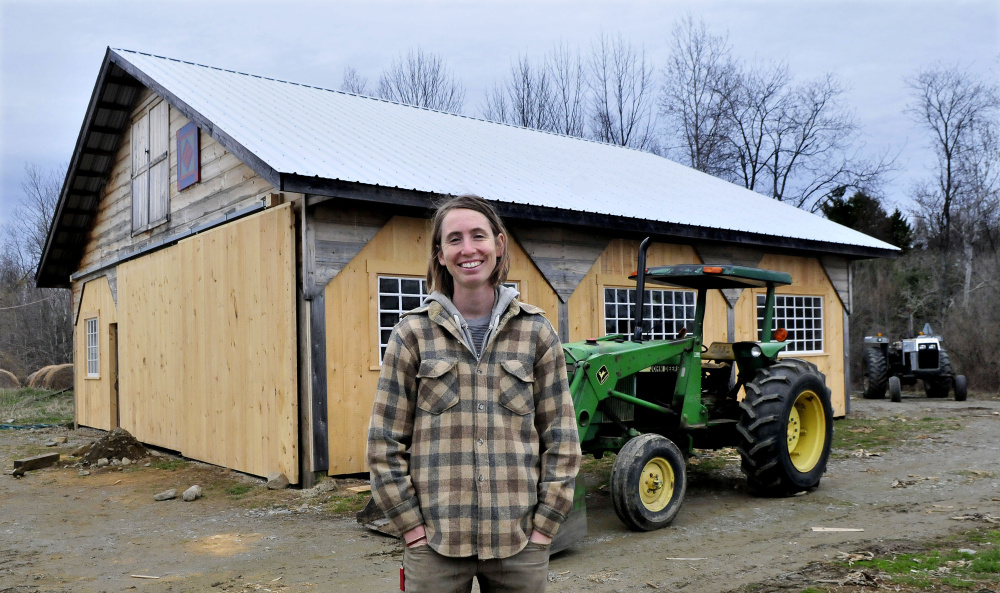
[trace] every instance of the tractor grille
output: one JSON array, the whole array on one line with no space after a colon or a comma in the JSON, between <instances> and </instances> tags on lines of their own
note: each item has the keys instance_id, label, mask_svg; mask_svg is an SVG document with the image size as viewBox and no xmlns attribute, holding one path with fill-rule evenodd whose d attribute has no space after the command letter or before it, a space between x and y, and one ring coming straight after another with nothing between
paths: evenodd
<instances>
[{"instance_id":1,"label":"tractor grille","mask_svg":"<svg viewBox=\"0 0 1000 593\"><path fill-rule=\"evenodd\" d=\"M917 355L917 368L923 370L939 369L939 351L936 344L919 344Z\"/></svg>"},{"instance_id":2,"label":"tractor grille","mask_svg":"<svg viewBox=\"0 0 1000 593\"><path fill-rule=\"evenodd\" d=\"M629 422L634 421L634 405L614 398L609 398L604 401L604 405L623 422ZM622 393L635 396L636 386L635 375L619 380L615 386L615 390ZM605 419L605 421L610 421L610 419Z\"/></svg>"}]
</instances>

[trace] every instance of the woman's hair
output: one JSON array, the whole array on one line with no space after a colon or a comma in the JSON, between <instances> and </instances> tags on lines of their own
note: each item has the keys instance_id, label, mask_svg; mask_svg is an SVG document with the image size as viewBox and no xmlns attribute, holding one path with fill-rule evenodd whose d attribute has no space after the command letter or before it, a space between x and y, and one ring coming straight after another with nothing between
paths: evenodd
<instances>
[{"instance_id":1,"label":"woman's hair","mask_svg":"<svg viewBox=\"0 0 1000 593\"><path fill-rule=\"evenodd\" d=\"M454 292L454 281L446 267L439 262L439 256L442 252L442 227L445 216L451 211L457 209L468 209L485 215L496 242L501 234L506 238L502 253L498 253L496 266L489 278L491 285L495 288L506 280L510 265L509 250L506 244L510 239L503 223L491 205L483 199L474 195L463 195L450 199L437 207L432 219L432 246L426 278L429 290L438 290L452 299Z\"/></svg>"}]
</instances>

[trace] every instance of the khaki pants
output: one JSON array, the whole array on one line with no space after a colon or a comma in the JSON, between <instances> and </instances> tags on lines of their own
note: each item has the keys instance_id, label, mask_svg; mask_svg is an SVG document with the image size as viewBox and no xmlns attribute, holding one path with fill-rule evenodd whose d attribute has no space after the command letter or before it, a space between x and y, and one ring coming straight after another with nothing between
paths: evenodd
<instances>
[{"instance_id":1,"label":"khaki pants","mask_svg":"<svg viewBox=\"0 0 1000 593\"><path fill-rule=\"evenodd\" d=\"M517 592L522 593L543 593L547 582L549 550L548 546L529 542L523 550L514 556L501 559L481 560L476 557L452 558L440 555L427 545L404 549L403 562L406 593L467 593L471 591L473 578L477 579L481 593Z\"/></svg>"}]
</instances>

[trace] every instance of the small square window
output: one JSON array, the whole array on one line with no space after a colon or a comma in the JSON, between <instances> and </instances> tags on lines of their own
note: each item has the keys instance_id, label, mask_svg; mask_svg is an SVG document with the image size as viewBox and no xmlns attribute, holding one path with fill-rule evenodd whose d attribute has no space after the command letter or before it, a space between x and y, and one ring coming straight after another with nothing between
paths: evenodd
<instances>
[{"instance_id":1,"label":"small square window","mask_svg":"<svg viewBox=\"0 0 1000 593\"><path fill-rule=\"evenodd\" d=\"M810 353L823 351L823 340L822 297L814 296L797 296L775 295L775 302L773 318L773 328L785 328L788 333L786 353ZM761 340L766 295L757 295L757 337Z\"/></svg>"}]
</instances>

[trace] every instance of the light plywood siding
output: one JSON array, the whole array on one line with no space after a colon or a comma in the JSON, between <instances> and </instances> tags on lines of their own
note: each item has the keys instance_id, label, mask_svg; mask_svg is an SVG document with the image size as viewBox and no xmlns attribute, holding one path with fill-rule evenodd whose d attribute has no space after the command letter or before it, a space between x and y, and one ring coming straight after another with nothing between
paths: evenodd
<instances>
[{"instance_id":1,"label":"light plywood siding","mask_svg":"<svg viewBox=\"0 0 1000 593\"><path fill-rule=\"evenodd\" d=\"M78 269L82 270L95 269L103 262L113 261L128 250L156 242L165 236L184 231L198 224L220 218L227 212L246 207L260 200L262 196L274 191L273 187L231 153L227 151L204 130L200 133L201 181L179 193L177 188L176 132L190 121L172 106L168 110L169 132L166 142L169 153L169 221L144 232L132 235L132 180L131 127L123 133L113 167L102 191L102 195ZM134 122L153 104L161 99L147 90L138 102L133 114Z\"/></svg>"},{"instance_id":2,"label":"light plywood siding","mask_svg":"<svg viewBox=\"0 0 1000 593\"><path fill-rule=\"evenodd\" d=\"M84 284L74 331L74 393L76 416L76 422L81 425L105 430L109 430L115 427L113 421L114 412L112 363L113 359L112 344L110 340L110 325L117 323L117 311L106 277L100 277ZM98 346L99 376L95 378L87 377L87 342L86 319L98 318Z\"/></svg>"},{"instance_id":3,"label":"light plywood siding","mask_svg":"<svg viewBox=\"0 0 1000 593\"><path fill-rule=\"evenodd\" d=\"M639 241L616 239L611 241L569 300L570 340L576 341L605 335L604 298L604 288L635 288L635 280L628 279L637 269ZM701 263L697 253L691 246L656 243L652 243L647 250L647 267L682 264ZM727 328L726 304L717 290L709 294L705 322L705 342L725 341ZM659 285L647 284L649 289L664 288Z\"/></svg>"},{"instance_id":4,"label":"light plywood siding","mask_svg":"<svg viewBox=\"0 0 1000 593\"><path fill-rule=\"evenodd\" d=\"M427 220L394 216L329 283L325 288L329 443L329 474L336 475L367 471L365 460L366 437L379 371L377 281L378 275L425 277L430 249L430 226ZM557 327L558 297L515 240L509 239L511 266L508 280L518 284L522 300L545 309L547 318Z\"/></svg>"},{"instance_id":5,"label":"light plywood siding","mask_svg":"<svg viewBox=\"0 0 1000 593\"><path fill-rule=\"evenodd\" d=\"M174 246L120 265L118 273L120 317L120 423L140 441L180 451L183 455L260 476L279 470L294 483L298 483L297 374L294 227L291 205L283 205L187 239Z\"/></svg>"},{"instance_id":6,"label":"light plywood siding","mask_svg":"<svg viewBox=\"0 0 1000 593\"><path fill-rule=\"evenodd\" d=\"M826 375L826 384L830 390L834 416L841 417L846 414L846 395L844 377L844 309L836 291L820 262L815 258L775 255L765 255L760 263L760 268L786 272L792 276L793 285L776 288L777 294L820 296L823 300L823 338L824 350L820 353L794 354L788 355L812 362ZM736 308L736 332L739 340L756 340L756 295L764 292L756 289L743 291Z\"/></svg>"}]
</instances>

